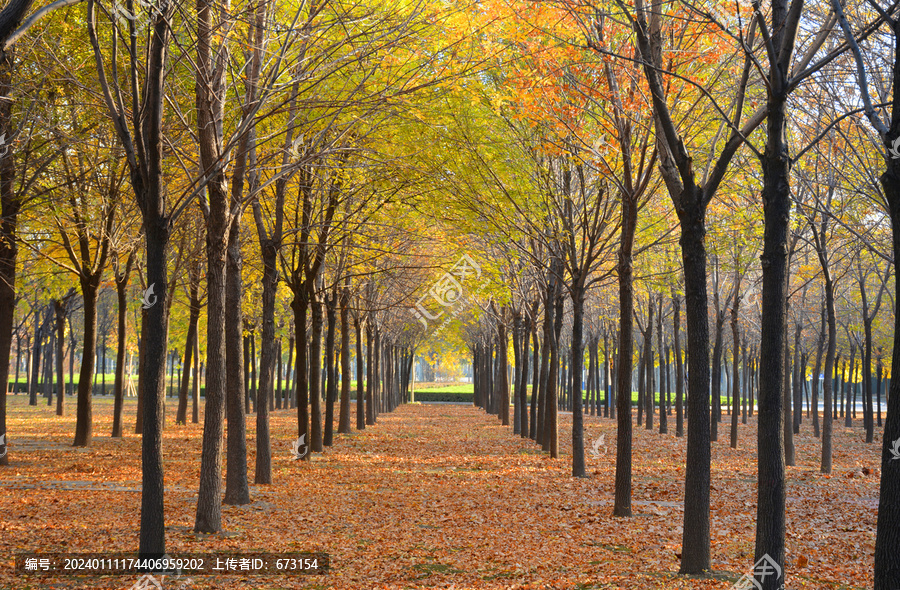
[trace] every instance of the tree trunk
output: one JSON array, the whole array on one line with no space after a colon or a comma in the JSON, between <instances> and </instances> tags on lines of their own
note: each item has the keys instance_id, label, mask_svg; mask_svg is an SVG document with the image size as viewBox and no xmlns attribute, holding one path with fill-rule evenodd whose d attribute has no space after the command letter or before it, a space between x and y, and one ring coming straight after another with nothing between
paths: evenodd
<instances>
[{"instance_id":1,"label":"tree trunk","mask_svg":"<svg viewBox=\"0 0 900 590\"><path fill-rule=\"evenodd\" d=\"M816 438L820 438L820 428L818 402L819 402L819 377L822 373L823 367L822 368L823 353L825 348L827 335L827 328L826 311L824 301L820 311L821 325L816 345L816 357L812 379L812 418L814 434Z\"/></svg>"},{"instance_id":2,"label":"tree trunk","mask_svg":"<svg viewBox=\"0 0 900 590\"><path fill-rule=\"evenodd\" d=\"M544 442L545 450L549 450L551 458L558 458L558 391L560 360L560 343L563 317L563 301L562 288L558 278L562 273L562 261L555 256L551 262L550 282L552 297L550 301L554 308L553 315L553 334L550 339L550 356L545 414L545 424L546 434Z\"/></svg>"},{"instance_id":3,"label":"tree trunk","mask_svg":"<svg viewBox=\"0 0 900 590\"><path fill-rule=\"evenodd\" d=\"M637 417L636 422L638 427L642 427L643 423L644 409L646 404L645 400L646 392L646 339L642 334L642 339L638 354L637 377L638 396L637 401Z\"/></svg>"},{"instance_id":4,"label":"tree trunk","mask_svg":"<svg viewBox=\"0 0 900 590\"><path fill-rule=\"evenodd\" d=\"M29 406L37 406L38 379L41 356L42 342L44 335L40 319L40 311L35 304L34 321L34 336L30 367L28 388L29 400ZM2 234L0 234L0 248L3 248L2 239ZM4 288L2 283L0 283L0 289ZM2 103L0 103L0 110L2 110ZM1 292L0 297L4 297ZM3 410L5 413L5 405Z\"/></svg>"},{"instance_id":5,"label":"tree trunk","mask_svg":"<svg viewBox=\"0 0 900 590\"><path fill-rule=\"evenodd\" d=\"M83 307L84 320L83 353L79 377L76 417L76 429L74 446L83 447L90 446L92 441L92 389L91 384L94 368L97 333L97 308L99 276L95 278L81 280L81 288L84 302ZM165 376L165 367L163 363L163 387ZM61 378L61 388L64 392L64 383ZM62 379L62 370L59 375Z\"/></svg>"},{"instance_id":6,"label":"tree trunk","mask_svg":"<svg viewBox=\"0 0 900 590\"><path fill-rule=\"evenodd\" d=\"M895 460L897 442L900 438L900 346L893 346L890 387L887 397L888 406L882 438L882 451L880 493L875 548L874 590L894 590L900 577L900 460ZM886 195L892 227L892 241L894 262L900 260L900 160L889 158L887 170L880 179ZM893 75L895 102L897 94L896 86L900 76L900 35L895 34L895 59ZM889 139L894 140L898 135L897 107L895 103L892 130ZM900 334L900 314L894 313L894 334ZM900 293L900 273L895 272L895 293Z\"/></svg>"},{"instance_id":7,"label":"tree trunk","mask_svg":"<svg viewBox=\"0 0 900 590\"><path fill-rule=\"evenodd\" d=\"M310 443L309 430L309 398L308 371L306 337L309 302L307 290L301 286L294 292L294 297L291 304L296 328L296 353L294 382L298 420L298 438L308 451ZM310 453L306 452L300 459L310 461Z\"/></svg>"},{"instance_id":8,"label":"tree trunk","mask_svg":"<svg viewBox=\"0 0 900 590\"><path fill-rule=\"evenodd\" d=\"M616 462L614 516L625 517L632 517L632 413L631 406L632 396L631 379L633 367L633 315L634 311L633 270L633 247L637 218L637 196L631 192L622 190L621 195L622 210L620 239L617 266L619 293L619 326L616 391L617 434L616 439Z\"/></svg>"},{"instance_id":9,"label":"tree trunk","mask_svg":"<svg viewBox=\"0 0 900 590\"><path fill-rule=\"evenodd\" d=\"M514 408L513 417L513 435L521 435L521 417L522 407L520 401L520 392L522 385L523 376L522 369L522 340L521 336L522 328L522 323L520 314L515 312L513 318L513 330L512 335L514 358L514 373L512 395Z\"/></svg>"},{"instance_id":10,"label":"tree trunk","mask_svg":"<svg viewBox=\"0 0 900 590\"><path fill-rule=\"evenodd\" d=\"M683 437L684 431L683 394L684 376L681 352L680 335L680 306L681 298L673 294L672 298L673 306L673 333L675 369L676 376L675 380L676 406L676 437Z\"/></svg>"},{"instance_id":11,"label":"tree trunk","mask_svg":"<svg viewBox=\"0 0 900 590\"><path fill-rule=\"evenodd\" d=\"M200 533L214 533L221 531L222 471L222 446L226 405L227 394L226 333L226 265L228 242L227 209L227 197L223 194L210 198L210 212L207 221L207 348L204 423L199 486L194 531ZM235 384L240 405L243 395L241 384ZM218 192L222 192L221 187L211 184ZM241 360L237 360L237 365L242 366Z\"/></svg>"},{"instance_id":12,"label":"tree trunk","mask_svg":"<svg viewBox=\"0 0 900 590\"><path fill-rule=\"evenodd\" d=\"M721 372L722 364L722 334L724 322L724 310L716 310L715 338L713 348L712 367L711 384L712 406L709 418L710 422L710 441L718 441L718 424L721 420L721 384L722 376Z\"/></svg>"},{"instance_id":13,"label":"tree trunk","mask_svg":"<svg viewBox=\"0 0 900 590\"><path fill-rule=\"evenodd\" d=\"M573 455L572 472L573 477L587 477L585 468L584 447L584 433L583 429L584 415L582 403L583 341L583 321L584 295L581 285L577 284L572 290L573 312L571 353L571 373L573 377L572 398L572 451Z\"/></svg>"},{"instance_id":14,"label":"tree trunk","mask_svg":"<svg viewBox=\"0 0 900 590\"><path fill-rule=\"evenodd\" d=\"M530 401L530 409L528 427L528 437L533 440L537 440L537 428L538 426L537 417L539 410L538 401L538 397L540 385L540 364L539 359L541 355L541 351L537 328L537 320L535 316L537 309L537 304L533 308L534 312L530 321L531 338L533 343L532 354L532 389Z\"/></svg>"},{"instance_id":15,"label":"tree trunk","mask_svg":"<svg viewBox=\"0 0 900 590\"><path fill-rule=\"evenodd\" d=\"M662 328L663 312L663 307L662 294L660 293L658 297L657 332L657 348L659 356L659 409L660 413L659 420L659 434L667 434L666 395L668 386L666 373L667 369L667 353L664 348L663 343L663 332Z\"/></svg>"},{"instance_id":16,"label":"tree trunk","mask_svg":"<svg viewBox=\"0 0 900 590\"><path fill-rule=\"evenodd\" d=\"M325 296L324 303L326 318L325 375L325 388L324 386L326 409L324 427L323 446L332 446L334 429L334 405L337 392L335 358L335 334L337 318L337 294L333 292L331 297Z\"/></svg>"},{"instance_id":17,"label":"tree trunk","mask_svg":"<svg viewBox=\"0 0 900 590\"><path fill-rule=\"evenodd\" d=\"M755 562L767 555L783 568L785 553L785 451L782 433L784 426L784 386L786 311L788 280L788 231L790 212L789 156L785 136L786 123L785 112L786 91L784 78L789 73L776 70L773 63L769 81L778 87L769 91L766 150L762 160L763 178L764 238L762 260L763 277L760 352L760 374L758 424L758 494ZM786 1L773 2L772 23L785 23ZM782 577L770 576L762 580L762 590L775 590L783 581ZM780 29L776 35L779 41L788 33Z\"/></svg>"},{"instance_id":18,"label":"tree trunk","mask_svg":"<svg viewBox=\"0 0 900 590\"><path fill-rule=\"evenodd\" d=\"M789 339L787 322L785 319L784 326L783 383L782 405L784 414L784 418L782 424L782 430L784 442L784 461L786 466L795 466L792 420L791 360L791 351L788 345ZM786 303L785 310L785 315L787 315L787 309L790 303Z\"/></svg>"},{"instance_id":19,"label":"tree trunk","mask_svg":"<svg viewBox=\"0 0 900 590\"><path fill-rule=\"evenodd\" d=\"M350 348L350 333L349 308L350 304L349 293L349 277L345 283L340 295L340 328L341 332L340 349L340 364L341 386L338 433L351 434L350 417L350 389L351 383Z\"/></svg>"},{"instance_id":20,"label":"tree trunk","mask_svg":"<svg viewBox=\"0 0 900 590\"><path fill-rule=\"evenodd\" d=\"M374 387L374 380L375 376L374 369L374 356L373 346L374 334L374 328L370 319L366 324L366 380L365 384L366 404L366 425L375 425L375 417L374 398L375 394Z\"/></svg>"},{"instance_id":21,"label":"tree trunk","mask_svg":"<svg viewBox=\"0 0 900 590\"><path fill-rule=\"evenodd\" d=\"M120 280L118 276L116 281L117 297L117 341L116 368L114 382L114 410L112 434L112 438L121 438L123 434L122 420L125 388L125 378L127 311L126 297L127 279L127 274L125 280Z\"/></svg>"},{"instance_id":22,"label":"tree trunk","mask_svg":"<svg viewBox=\"0 0 900 590\"><path fill-rule=\"evenodd\" d=\"M142 432L142 491L139 553L142 557L161 556L165 551L164 494L163 462L162 457L163 393L167 344L168 319L167 250L169 235L169 224L153 220L145 220L146 268L148 284L156 285L157 302L144 312L142 347L144 352L141 399L143 409ZM163 210L161 179L156 175L149 194L142 201L149 204L160 203L159 210ZM157 25L157 36L160 28L168 27L164 18Z\"/></svg>"},{"instance_id":23,"label":"tree trunk","mask_svg":"<svg viewBox=\"0 0 900 590\"><path fill-rule=\"evenodd\" d=\"M280 386L282 365L279 339L276 353L275 322L276 293L278 280L277 267L277 246L272 240L264 240L261 244L261 256L263 264L262 289L261 338L261 348L258 410L256 418L256 461L254 479L255 484L272 484L271 463L271 446L269 422L269 405L267 401L275 397L278 410L282 407ZM276 369L276 355L277 353L278 390L277 394L274 389L275 384L274 373Z\"/></svg>"},{"instance_id":24,"label":"tree trunk","mask_svg":"<svg viewBox=\"0 0 900 590\"><path fill-rule=\"evenodd\" d=\"M16 171L13 150L8 150L0 159L0 383L6 384L9 376L9 362L16 304L17 226L17 218L21 205L19 192L15 189ZM11 121L14 101L9 98L15 88L12 81L14 65L13 49L0 50L0 105L0 132L12 139L15 130ZM28 0L17 3L18 13L11 12L14 3L9 3L4 8L5 16L13 18L6 25L5 35L11 34L33 3ZM5 389L0 399L0 438L7 437L6 406ZM6 443L4 456L0 458L0 466L10 464L8 438L3 438ZM36 405L36 398L31 405ZM36 337L36 345L40 339Z\"/></svg>"},{"instance_id":25,"label":"tree trunk","mask_svg":"<svg viewBox=\"0 0 900 590\"><path fill-rule=\"evenodd\" d=\"M192 387L192 424L199 424L199 403L200 381L202 377L204 367L204 363L199 359L199 334L196 334L193 342L194 352L193 374Z\"/></svg>"},{"instance_id":26,"label":"tree trunk","mask_svg":"<svg viewBox=\"0 0 900 590\"><path fill-rule=\"evenodd\" d=\"M65 384L64 365L64 354L63 349L65 341L65 326L67 311L67 302L63 300L54 300L54 304L56 309L56 335L55 344L56 378L56 387L57 401L56 414L60 416L64 415ZM88 400L87 421L90 424L90 397ZM76 443L79 441L77 428L80 421L76 419ZM48 374L52 383L53 370L51 370ZM89 440L88 444L82 445L76 444L72 446L88 446ZM86 349L83 354L88 357L88 352ZM81 411L84 411L84 407L79 404ZM90 380L87 385L90 389ZM3 395L7 395L4 390Z\"/></svg>"},{"instance_id":27,"label":"tree trunk","mask_svg":"<svg viewBox=\"0 0 900 590\"><path fill-rule=\"evenodd\" d=\"M862 356L863 382L864 424L866 432L866 443L872 443L874 440L874 424L873 407L871 359L872 353L871 349L872 345L872 319L866 317L864 324L864 334L865 342Z\"/></svg>"},{"instance_id":28,"label":"tree trunk","mask_svg":"<svg viewBox=\"0 0 900 590\"><path fill-rule=\"evenodd\" d=\"M851 343L851 357L847 368L849 372L847 378L845 378L843 390L845 391L845 427L851 428L853 418L851 415L851 409L855 414L854 378L856 358L856 346Z\"/></svg>"},{"instance_id":29,"label":"tree trunk","mask_svg":"<svg viewBox=\"0 0 900 590\"><path fill-rule=\"evenodd\" d=\"M698 195L682 199L690 206L679 212L685 287L687 337L688 393L688 433L685 481L685 506L682 551L681 574L699 574L710 569L710 452L709 357L708 310L704 213Z\"/></svg>"},{"instance_id":30,"label":"tree trunk","mask_svg":"<svg viewBox=\"0 0 900 590\"><path fill-rule=\"evenodd\" d=\"M546 417L547 413L547 399L550 382L550 353L553 330L553 314L554 306L552 300L552 289L548 283L545 295L544 305L543 346L541 354L540 385L540 394L537 417L537 428L536 441L545 452L549 448L545 443L547 439Z\"/></svg>"},{"instance_id":31,"label":"tree trunk","mask_svg":"<svg viewBox=\"0 0 900 590\"><path fill-rule=\"evenodd\" d=\"M496 396L496 400L499 405L499 417L503 426L508 426L510 422L510 414L509 410L510 400L510 394L508 378L508 340L507 329L504 319L500 320L498 327L498 347L497 351L498 381L495 385L499 388L499 395ZM506 314L503 313L504 318Z\"/></svg>"},{"instance_id":32,"label":"tree trunk","mask_svg":"<svg viewBox=\"0 0 900 590\"><path fill-rule=\"evenodd\" d=\"M740 412L739 404L741 397L739 370L739 359L740 355L739 350L740 337L738 319L739 293L736 292L733 306L731 312L731 322L733 346L732 387L732 404L731 421L730 444L731 448L737 448L738 442L738 416Z\"/></svg>"},{"instance_id":33,"label":"tree trunk","mask_svg":"<svg viewBox=\"0 0 900 590\"><path fill-rule=\"evenodd\" d=\"M648 295L648 323L646 332L644 335L644 344L645 348L644 359L644 364L646 372L645 391L645 409L646 413L645 426L646 430L653 430L655 399L655 384L654 375L655 361L652 343L653 337L654 305L653 306L652 295Z\"/></svg>"},{"instance_id":34,"label":"tree trunk","mask_svg":"<svg viewBox=\"0 0 900 590\"><path fill-rule=\"evenodd\" d=\"M242 309L243 290L240 216L232 220L227 246L225 286L225 380L227 423L226 478L223 502L228 505L242 505L250 503L247 461L245 399L247 395L246 387L242 328L244 324Z\"/></svg>"},{"instance_id":35,"label":"tree trunk","mask_svg":"<svg viewBox=\"0 0 900 590\"><path fill-rule=\"evenodd\" d=\"M286 401L285 408L289 407L292 409L296 409L296 387L295 383L296 377L292 380L296 365L294 348L295 346L295 337L292 333L289 337L289 347L287 361L286 365L285 388Z\"/></svg>"},{"instance_id":36,"label":"tree trunk","mask_svg":"<svg viewBox=\"0 0 900 590\"><path fill-rule=\"evenodd\" d=\"M199 291L199 271L195 281L193 276L190 281L189 302L189 319L183 363L184 370L181 376L181 382L179 390L179 403L176 418L176 424L186 424L188 397L188 391L190 384L191 369L192 363L196 364L198 360L193 355L194 341L197 337L200 310ZM119 367L117 363L117 376Z\"/></svg>"},{"instance_id":37,"label":"tree trunk","mask_svg":"<svg viewBox=\"0 0 900 590\"><path fill-rule=\"evenodd\" d=\"M365 365L361 323L359 317L354 317L354 327L356 338L356 374L357 378L356 399L356 430L365 430L366 421L364 391L364 375Z\"/></svg>"},{"instance_id":38,"label":"tree trunk","mask_svg":"<svg viewBox=\"0 0 900 590\"><path fill-rule=\"evenodd\" d=\"M311 325L309 347L309 371L308 378L311 428L310 433L310 451L315 452L323 452L322 414L321 403L322 353L321 347L322 339L322 328L323 322L322 303L314 292L310 292ZM315 288L311 284L310 289Z\"/></svg>"}]
</instances>

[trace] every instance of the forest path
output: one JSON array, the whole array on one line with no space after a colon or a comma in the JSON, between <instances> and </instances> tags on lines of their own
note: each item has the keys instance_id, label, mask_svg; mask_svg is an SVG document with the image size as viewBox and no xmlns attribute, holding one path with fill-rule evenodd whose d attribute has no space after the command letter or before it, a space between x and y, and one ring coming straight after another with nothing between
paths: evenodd
<instances>
[{"instance_id":1,"label":"forest path","mask_svg":"<svg viewBox=\"0 0 900 590\"><path fill-rule=\"evenodd\" d=\"M755 425L741 425L740 449L729 449L726 435L713 445L712 536L713 570L731 573L704 580L677 577L683 515L684 439L634 427L632 519L611 517L615 468L615 421L596 417L585 417L588 479L571 478L570 415L560 415L560 459L552 459L530 440L516 436L495 417L469 405L412 404L378 416L378 423L347 435L335 435L334 446L304 462L292 459L291 444L296 437L296 410L279 410L271 415L273 485L250 485L251 505L223 507L223 532L212 536L193 533L203 423L174 426L170 420L163 434L166 493L167 550L171 553L274 552L321 551L330 553L332 569L326 576L245 577L195 576L188 589L223 588L341 590L454 588L473 589L727 588L752 565L755 509ZM11 468L0 469L0 551L11 557L16 551L135 551L139 525L140 437L129 433L120 441L101 435L111 423L111 405L95 404L95 444L89 449L63 452L74 431L74 416L57 417L47 408L30 408L20 400L10 402ZM835 428L835 477L818 475L818 445L806 423L798 441L798 467L788 468L788 588L863 588L870 585L878 474L865 474L861 467L872 467L873 446L860 443L860 429ZM36 585L14 575L8 564L0 563L0 588L129 588L136 580L68 578ZM255 465L255 415L248 416L248 471L251 482ZM126 404L126 424L133 425L133 404ZM794 567L801 556L810 562L805 568Z\"/></svg>"}]
</instances>

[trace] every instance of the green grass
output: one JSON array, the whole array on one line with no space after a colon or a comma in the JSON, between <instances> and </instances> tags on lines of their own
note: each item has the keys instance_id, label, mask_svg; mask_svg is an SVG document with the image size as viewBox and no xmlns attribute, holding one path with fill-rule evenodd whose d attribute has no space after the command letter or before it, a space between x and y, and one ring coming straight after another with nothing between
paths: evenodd
<instances>
[{"instance_id":1,"label":"green grass","mask_svg":"<svg viewBox=\"0 0 900 590\"><path fill-rule=\"evenodd\" d=\"M454 385L434 387L416 388L416 392L449 393L465 393L474 394L474 384L454 384Z\"/></svg>"},{"instance_id":2,"label":"green grass","mask_svg":"<svg viewBox=\"0 0 900 590\"><path fill-rule=\"evenodd\" d=\"M448 385L434 386L433 384L423 387L417 384L415 386L415 400L421 402L435 401L472 403L474 396L474 385L470 383L455 383ZM109 396L113 393L114 374L106 373L106 391ZM102 388L101 375L98 375L95 383L94 394L98 396ZM26 382L24 376L20 373L18 392L24 393ZM175 381L172 391L176 396L180 383L176 370ZM638 391L632 391L632 406L637 406L638 400ZM356 380L351 380L351 397L355 398L356 386ZM727 407L729 401L727 396L722 396L722 407ZM660 394L656 392L654 405L658 407ZM676 403L674 391L670 393L672 404ZM169 379L169 374L166 373L166 390L168 393ZM12 391L14 375L11 375L9 391ZM132 375L132 381L135 387L137 384L137 375ZM530 405L530 393L533 387L528 385L528 402ZM205 388L201 386L201 398L205 392ZM68 371L65 378L68 384ZM588 399L585 392L585 401ZM77 373L75 379L77 385ZM39 389L39 395L43 391Z\"/></svg>"}]
</instances>

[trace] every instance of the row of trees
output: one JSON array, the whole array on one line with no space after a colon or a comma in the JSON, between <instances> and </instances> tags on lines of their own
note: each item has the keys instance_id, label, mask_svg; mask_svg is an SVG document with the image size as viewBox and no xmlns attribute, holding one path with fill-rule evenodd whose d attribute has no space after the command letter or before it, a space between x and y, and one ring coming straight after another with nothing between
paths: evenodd
<instances>
[{"instance_id":1,"label":"row of trees","mask_svg":"<svg viewBox=\"0 0 900 590\"><path fill-rule=\"evenodd\" d=\"M478 402L558 457L557 415L561 399L573 410L572 475L585 476L583 426L585 388L596 411L601 380L618 427L615 515L631 516L632 377L637 359L639 423L653 425L655 366L674 364L676 434L688 428L682 573L700 573L710 568L710 442L718 436L721 373L731 374L732 444L737 444L737 392L754 392L758 424L759 492L756 552L784 565L784 484L801 407L799 396L812 363L811 406L817 410L820 373L823 407L833 409L838 355L861 359L866 440L874 441L873 366L893 344L885 310L898 291L889 279L900 242L895 138L900 135L894 7L873 2L690 3L490 2L448 7L440 3L307 2L296 8L263 0L225 7L220 2L70 5L60 0L61 18L25 23L37 34L21 37L28 2L11 2L0 14L0 138L0 367L8 371L13 342L31 339L34 352L47 337L39 315L52 304L57 375L62 375L69 304L82 305L75 445L92 444L91 389L96 363L99 294L114 287L117 296L116 403L120 412L127 352L138 344L143 474L141 553L164 552L161 433L169 342L183 336L181 390L203 354L206 378L202 464L195 529L206 533L221 530L221 502L247 502L246 409L245 336L259 332L258 444L269 445L267 419L279 359L294 366L298 431L317 450L341 373L338 431L349 429L350 356L356 356L357 399L370 418L402 401L413 357L424 340L443 338L472 349ZM875 576L879 590L897 578L900 471L890 463L890 442L900 438L900 413L892 379L883 437L882 491ZM448 315L464 287L441 270L457 259L459 246L480 262L491 288L472 296L472 314L452 314L451 330L434 331L429 321ZM831 412L822 421L822 471L831 471ZM267 481L267 447L258 449L257 481ZM287 357L278 352L278 338L293 336ZM0 405L0 434L6 434L5 399ZM896 348L887 375L900 369ZM422 306L424 289L438 302ZM227 455L224 491L220 458Z\"/></svg>"}]
</instances>

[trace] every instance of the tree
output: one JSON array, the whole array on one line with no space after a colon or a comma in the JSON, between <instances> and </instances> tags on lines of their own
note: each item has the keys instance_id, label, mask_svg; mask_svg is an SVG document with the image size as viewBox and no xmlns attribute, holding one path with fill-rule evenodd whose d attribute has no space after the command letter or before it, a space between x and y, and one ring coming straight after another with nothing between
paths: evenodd
<instances>
[{"instance_id":1,"label":"tree","mask_svg":"<svg viewBox=\"0 0 900 590\"><path fill-rule=\"evenodd\" d=\"M890 88L890 124L885 124L873 103L868 89L870 80L860 47L840 3L831 2L846 42L850 47L855 61L857 80L866 117L880 140L883 148L890 157L885 156L885 170L880 179L884 192L886 208L891 219L893 260L900 260L900 160L894 156L900 135L900 46L900 21L893 15L894 7L883 7L880 1L868 3L879 15L879 24L884 23L894 36L890 41L894 51L894 64L884 64L893 73L889 84L885 85L885 92ZM880 493L875 553L875 590L888 590L900 577L900 466L893 459L892 448L896 440L900 440L900 379L891 379L888 407L883 436ZM891 375L900 375L900 346L895 345L892 360ZM900 314L894 312L894 334L900 333ZM900 273L895 273L895 292L900 293Z\"/></svg>"},{"instance_id":2,"label":"tree","mask_svg":"<svg viewBox=\"0 0 900 590\"><path fill-rule=\"evenodd\" d=\"M171 30L170 22L175 10L175 3L163 2L150 13L145 61L139 59L135 20L129 20L126 38L133 41L125 47L130 59L125 74L131 93L131 120L121 99L125 95L118 76L107 78L106 67L97 32L95 1L87 0L88 32L105 106L125 155L130 182L134 191L134 197L142 217L145 236L148 283L153 287L157 303L147 308L142 330L142 350L145 360L141 398L144 414L142 446L142 489L140 551L141 556L162 556L165 552L165 531L161 442L168 321L167 262L168 243L175 215L168 210L165 185L162 175L163 144L162 139L163 107L163 89ZM117 33L110 36L112 59L117 60L118 37Z\"/></svg>"}]
</instances>

